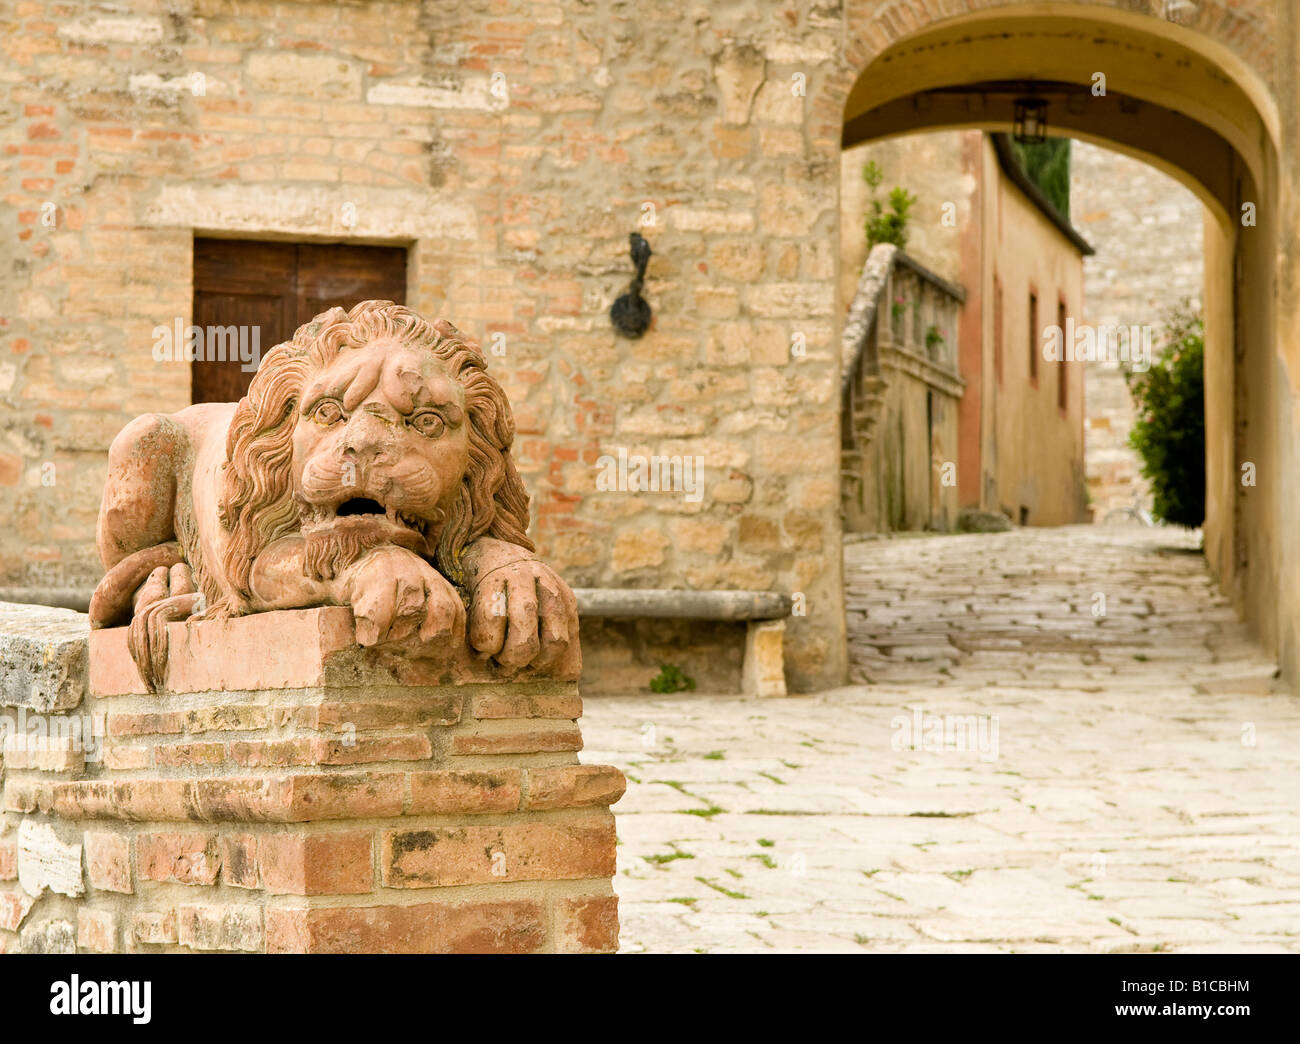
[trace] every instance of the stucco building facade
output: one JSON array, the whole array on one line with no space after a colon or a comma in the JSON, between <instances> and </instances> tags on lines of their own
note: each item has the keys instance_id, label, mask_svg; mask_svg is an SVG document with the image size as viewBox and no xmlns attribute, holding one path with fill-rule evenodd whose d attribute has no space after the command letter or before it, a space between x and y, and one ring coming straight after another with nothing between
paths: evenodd
<instances>
[{"instance_id":1,"label":"stucco building facade","mask_svg":"<svg viewBox=\"0 0 1300 1044\"><path fill-rule=\"evenodd\" d=\"M962 288L965 296L952 329L942 331L957 347L961 386L951 404L954 414L947 447L934 460L955 464L954 507L1002 512L1018 524L1061 525L1085 520L1083 421L1085 365L1080 361L1048 357L1049 329L1083 322L1083 259L1092 249L1017 167L1005 141L979 131L947 131L888 139L845 151L841 178L842 244L841 296L849 273L861 269L867 252L863 221L870 194L860 173L865 163L874 162L885 177L880 196L892 185L904 186L916 199L909 222L907 252L936 274ZM947 512L949 526L957 511Z\"/></svg>"}]
</instances>

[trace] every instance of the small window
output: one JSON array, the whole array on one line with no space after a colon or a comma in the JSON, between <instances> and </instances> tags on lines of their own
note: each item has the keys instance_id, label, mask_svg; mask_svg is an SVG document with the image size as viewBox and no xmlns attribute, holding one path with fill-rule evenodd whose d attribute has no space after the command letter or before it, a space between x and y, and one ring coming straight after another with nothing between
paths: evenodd
<instances>
[{"instance_id":1,"label":"small window","mask_svg":"<svg viewBox=\"0 0 1300 1044\"><path fill-rule=\"evenodd\" d=\"M996 381L1000 385L1003 379L1003 291L1000 279L995 272L994 279L994 292L993 307L994 365Z\"/></svg>"},{"instance_id":2,"label":"small window","mask_svg":"<svg viewBox=\"0 0 1300 1044\"><path fill-rule=\"evenodd\" d=\"M205 349L192 362L192 403L238 401L246 393L261 354L291 337L297 328L331 306L349 308L362 301L376 299L405 303L406 248L195 238L194 243L194 287L192 323L200 331Z\"/></svg>"},{"instance_id":3,"label":"small window","mask_svg":"<svg viewBox=\"0 0 1300 1044\"><path fill-rule=\"evenodd\" d=\"M1065 339L1067 320L1067 307L1064 298L1058 300L1057 323L1062 339L1062 356L1058 366L1059 377L1058 388L1058 407L1063 411L1068 410L1069 397L1068 378L1069 374Z\"/></svg>"},{"instance_id":4,"label":"small window","mask_svg":"<svg viewBox=\"0 0 1300 1044\"><path fill-rule=\"evenodd\" d=\"M1038 309L1038 297L1036 291L1031 289L1029 296L1028 321L1029 329L1029 376L1032 383L1037 384L1038 378L1039 332Z\"/></svg>"}]
</instances>

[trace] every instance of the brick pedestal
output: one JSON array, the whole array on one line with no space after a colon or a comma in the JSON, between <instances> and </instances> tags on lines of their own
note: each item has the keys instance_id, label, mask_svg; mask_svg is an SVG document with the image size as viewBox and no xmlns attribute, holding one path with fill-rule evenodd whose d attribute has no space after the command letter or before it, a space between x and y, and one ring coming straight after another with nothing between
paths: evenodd
<instances>
[{"instance_id":1,"label":"brick pedestal","mask_svg":"<svg viewBox=\"0 0 1300 1044\"><path fill-rule=\"evenodd\" d=\"M349 610L329 608L264 614L230 621L171 625L171 659L164 693L147 693L126 651L124 629L93 632L90 642L91 711L104 730L101 757L93 761L75 740L37 741L17 735L6 742L4 799L8 828L0 837L0 948L13 950L316 952L587 952L616 950L615 829L609 806L623 794L625 778L613 767L579 765L577 655L560 673L571 680L501 679L479 660L433 663L354 647Z\"/></svg>"}]
</instances>

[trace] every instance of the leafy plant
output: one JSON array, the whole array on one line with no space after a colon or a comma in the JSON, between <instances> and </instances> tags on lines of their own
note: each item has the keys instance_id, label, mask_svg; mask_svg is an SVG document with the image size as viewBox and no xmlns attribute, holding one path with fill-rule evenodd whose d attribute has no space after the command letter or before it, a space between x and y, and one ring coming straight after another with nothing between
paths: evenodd
<instances>
[{"instance_id":1,"label":"leafy plant","mask_svg":"<svg viewBox=\"0 0 1300 1044\"><path fill-rule=\"evenodd\" d=\"M1062 216L1068 219L1070 211L1070 172L1071 140L1067 138L1049 138L1040 144L1023 144L1012 141L1013 150L1020 165L1028 177L1042 192Z\"/></svg>"},{"instance_id":2,"label":"leafy plant","mask_svg":"<svg viewBox=\"0 0 1300 1044\"><path fill-rule=\"evenodd\" d=\"M868 251L879 243L890 243L900 248L905 248L907 239L907 227L910 211L917 201L916 197L900 186L894 187L888 194L888 210L876 194L883 180L883 173L875 161L869 161L863 168L863 177L871 192L865 224Z\"/></svg>"},{"instance_id":3,"label":"leafy plant","mask_svg":"<svg viewBox=\"0 0 1300 1044\"><path fill-rule=\"evenodd\" d=\"M945 332L932 324L927 328L925 336L925 345L927 349L932 352L938 347L945 343Z\"/></svg>"},{"instance_id":4,"label":"leafy plant","mask_svg":"<svg viewBox=\"0 0 1300 1044\"><path fill-rule=\"evenodd\" d=\"M1138 417L1128 439L1143 461L1142 474L1151 482L1154 516L1168 523L1191 527L1202 525L1205 517L1205 451L1203 362L1204 358L1204 320L1185 303L1167 316L1161 350L1145 373L1126 368L1125 375Z\"/></svg>"},{"instance_id":5,"label":"leafy plant","mask_svg":"<svg viewBox=\"0 0 1300 1044\"><path fill-rule=\"evenodd\" d=\"M649 687L653 692L663 694L695 689L695 681L684 673L680 668L674 665L663 664L658 675L651 679Z\"/></svg>"}]
</instances>

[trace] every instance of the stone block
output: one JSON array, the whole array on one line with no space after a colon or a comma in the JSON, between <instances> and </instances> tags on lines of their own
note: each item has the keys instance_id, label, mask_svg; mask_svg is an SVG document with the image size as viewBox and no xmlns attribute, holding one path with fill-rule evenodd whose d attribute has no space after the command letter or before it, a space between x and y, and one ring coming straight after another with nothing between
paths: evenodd
<instances>
[{"instance_id":1,"label":"stone block","mask_svg":"<svg viewBox=\"0 0 1300 1044\"><path fill-rule=\"evenodd\" d=\"M762 697L778 697L787 695L784 668L784 650L785 620L751 621L747 626L745 650L742 671L742 687L745 694Z\"/></svg>"},{"instance_id":2,"label":"stone block","mask_svg":"<svg viewBox=\"0 0 1300 1044\"><path fill-rule=\"evenodd\" d=\"M133 893L131 869L130 842L126 836L102 831L88 831L84 837L87 877L92 888L126 894Z\"/></svg>"},{"instance_id":3,"label":"stone block","mask_svg":"<svg viewBox=\"0 0 1300 1044\"><path fill-rule=\"evenodd\" d=\"M603 953L616 951L618 947L618 896L600 896L594 897L576 896L559 899L555 905L555 914L558 951L568 953Z\"/></svg>"},{"instance_id":4,"label":"stone block","mask_svg":"<svg viewBox=\"0 0 1300 1044\"><path fill-rule=\"evenodd\" d=\"M109 953L116 952L118 948L118 940L119 919L117 914L110 910L99 910L82 907L77 910L77 945L79 949L97 953Z\"/></svg>"},{"instance_id":5,"label":"stone block","mask_svg":"<svg viewBox=\"0 0 1300 1044\"><path fill-rule=\"evenodd\" d=\"M254 905L207 904L180 905L177 910L178 941L180 945L196 951L258 952L264 950L263 909Z\"/></svg>"},{"instance_id":6,"label":"stone block","mask_svg":"<svg viewBox=\"0 0 1300 1044\"><path fill-rule=\"evenodd\" d=\"M273 908L266 913L267 951L273 953L528 953L544 950L547 934L545 910L535 899L516 899L491 902L429 903L399 906L375 906L319 908Z\"/></svg>"},{"instance_id":7,"label":"stone block","mask_svg":"<svg viewBox=\"0 0 1300 1044\"><path fill-rule=\"evenodd\" d=\"M230 619L167 624L169 655L163 689L175 693L294 689L330 685L436 685L444 683L487 683L498 680L499 673L464 647L441 659L432 649L429 658L421 658L408 648L358 647L351 610L340 605L254 614ZM126 627L91 631L90 688L98 696L145 693L148 689L129 653ZM575 681L580 671L580 651L576 644L558 665L543 673L549 677ZM536 677L542 672L527 669L512 676L512 680Z\"/></svg>"},{"instance_id":8,"label":"stone block","mask_svg":"<svg viewBox=\"0 0 1300 1044\"><path fill-rule=\"evenodd\" d=\"M148 910L140 910L135 912L132 919L132 933L137 941L144 944L159 945L177 942L176 918L174 912L169 911L165 912Z\"/></svg>"},{"instance_id":9,"label":"stone block","mask_svg":"<svg viewBox=\"0 0 1300 1044\"><path fill-rule=\"evenodd\" d=\"M0 706L22 708L41 713L71 710L80 705L87 688L87 678L89 621L85 614L46 606L0 603Z\"/></svg>"},{"instance_id":10,"label":"stone block","mask_svg":"<svg viewBox=\"0 0 1300 1044\"><path fill-rule=\"evenodd\" d=\"M45 921L29 923L23 930L19 942L18 952L24 954L75 954L77 949L77 928L72 922L62 919L54 919Z\"/></svg>"},{"instance_id":11,"label":"stone block","mask_svg":"<svg viewBox=\"0 0 1300 1044\"><path fill-rule=\"evenodd\" d=\"M71 897L82 896L85 890L82 874L82 845L80 841L70 842L61 839L52 825L32 819L26 819L19 825L17 863L19 885L29 895L38 899L47 888L54 892Z\"/></svg>"},{"instance_id":12,"label":"stone block","mask_svg":"<svg viewBox=\"0 0 1300 1044\"><path fill-rule=\"evenodd\" d=\"M323 55L304 55L281 51L274 53L256 53L249 56L247 63L247 79L255 89L278 95L300 95L313 98L346 99L359 99L361 95L362 67L358 64Z\"/></svg>"},{"instance_id":13,"label":"stone block","mask_svg":"<svg viewBox=\"0 0 1300 1044\"><path fill-rule=\"evenodd\" d=\"M0 892L0 929L13 933L6 946L31 952L111 952L146 948L185 952L606 952L617 948L617 905L610 886L616 863L614 820L609 810L627 786L621 771L609 766L579 764L581 702L575 681L504 675L467 659L426 668L381 661L356 648L350 610L327 608L172 626L168 683L143 699L136 684L103 685L96 696L110 739L144 750L145 759L105 760L92 779L58 779L28 763L5 774L5 810L18 824L0 843L0 877L19 881ZM122 629L94 631L89 666L93 677L131 681ZM40 896L59 892L59 920L41 920ZM351 763L369 758L385 759L371 770Z\"/></svg>"},{"instance_id":14,"label":"stone block","mask_svg":"<svg viewBox=\"0 0 1300 1044\"><path fill-rule=\"evenodd\" d=\"M751 106L755 95L763 81L766 61L763 52L749 44L732 44L724 49L714 62L714 77L719 89L723 106L723 121L729 124L743 125L748 122Z\"/></svg>"}]
</instances>

